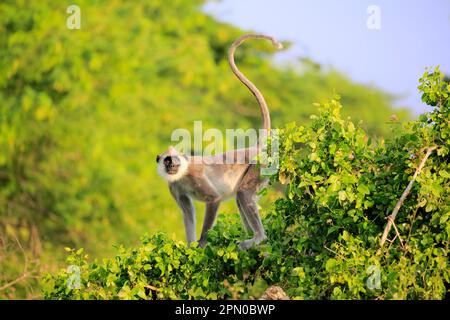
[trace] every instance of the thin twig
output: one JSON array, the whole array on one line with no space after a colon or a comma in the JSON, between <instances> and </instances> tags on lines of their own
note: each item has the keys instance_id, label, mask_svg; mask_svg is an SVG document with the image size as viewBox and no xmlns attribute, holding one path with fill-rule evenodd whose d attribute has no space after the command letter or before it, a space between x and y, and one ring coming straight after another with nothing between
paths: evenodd
<instances>
[{"instance_id":1,"label":"thin twig","mask_svg":"<svg viewBox=\"0 0 450 320\"><path fill-rule=\"evenodd\" d=\"M22 253L24 260L24 266L22 274L17 278L1 286L0 287L0 291L2 291L18 283L27 278L31 277L36 272L33 270L29 271L28 268L29 263L27 255L25 251L17 237L14 237L20 250Z\"/></svg>"},{"instance_id":2,"label":"thin twig","mask_svg":"<svg viewBox=\"0 0 450 320\"><path fill-rule=\"evenodd\" d=\"M397 237L397 233L392 240L388 239L385 240L389 243L388 250L389 250L392 245L395 241Z\"/></svg>"},{"instance_id":3,"label":"thin twig","mask_svg":"<svg viewBox=\"0 0 450 320\"><path fill-rule=\"evenodd\" d=\"M341 256L339 253L331 249L324 245L323 246L324 248L333 253L337 256Z\"/></svg>"},{"instance_id":4,"label":"thin twig","mask_svg":"<svg viewBox=\"0 0 450 320\"><path fill-rule=\"evenodd\" d=\"M22 275L15 279L11 281L0 287L0 291L2 291L10 287L23 280L27 278L31 275L31 272L25 272L27 273L23 273Z\"/></svg>"},{"instance_id":5,"label":"thin twig","mask_svg":"<svg viewBox=\"0 0 450 320\"><path fill-rule=\"evenodd\" d=\"M412 232L413 227L416 217L417 213L419 209L419 206L417 206L415 210L412 218L411 221L410 229L408 235L406 242L408 243L410 239Z\"/></svg>"},{"instance_id":6,"label":"thin twig","mask_svg":"<svg viewBox=\"0 0 450 320\"><path fill-rule=\"evenodd\" d=\"M392 224L396 232L396 237L398 237L401 245L404 250L404 246L403 243L404 243L397 228L395 223L393 221Z\"/></svg>"},{"instance_id":7,"label":"thin twig","mask_svg":"<svg viewBox=\"0 0 450 320\"><path fill-rule=\"evenodd\" d=\"M391 215L388 218L388 222L384 230L382 237L380 241L380 246L383 247L388 235L391 228L398 213L400 208L411 190L414 182L417 177L423 168L426 161L431 154L436 148L436 146L432 146L427 148L426 154L420 163L413 176L413 177L404 191L396 205L393 210Z\"/></svg>"},{"instance_id":8,"label":"thin twig","mask_svg":"<svg viewBox=\"0 0 450 320\"><path fill-rule=\"evenodd\" d=\"M160 289L154 286L148 284L143 287L145 287L154 291L160 291Z\"/></svg>"}]
</instances>

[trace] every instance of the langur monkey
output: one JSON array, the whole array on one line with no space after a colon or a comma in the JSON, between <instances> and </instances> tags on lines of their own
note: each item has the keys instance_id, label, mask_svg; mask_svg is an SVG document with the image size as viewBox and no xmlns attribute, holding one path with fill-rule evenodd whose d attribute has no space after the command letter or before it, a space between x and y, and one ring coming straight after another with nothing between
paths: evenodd
<instances>
[{"instance_id":1,"label":"langur monkey","mask_svg":"<svg viewBox=\"0 0 450 320\"><path fill-rule=\"evenodd\" d=\"M257 155L260 150L260 141L256 146L235 150L212 156L187 156L170 147L163 153L157 156L157 171L168 183L171 194L182 211L187 241L189 243L196 241L196 219L193 198L206 203L206 209L200 238L198 242L200 247L204 247L207 242L207 233L214 223L220 202L230 197L235 196L241 218L246 230L253 232L253 238L240 242L240 248L244 250L258 244L267 238L258 212L257 199L257 192L267 183L267 179L260 176L260 171L256 164L250 163L252 155ZM264 98L256 86L239 71L234 60L234 53L237 47L247 39L267 39L278 49L282 49L282 45L272 37L264 35L248 34L240 37L231 45L228 55L229 63L233 72L237 77L254 95L260 107L263 123L263 128L266 135L271 126L269 111ZM241 159L239 163L235 161L230 163L229 159Z\"/></svg>"}]
</instances>

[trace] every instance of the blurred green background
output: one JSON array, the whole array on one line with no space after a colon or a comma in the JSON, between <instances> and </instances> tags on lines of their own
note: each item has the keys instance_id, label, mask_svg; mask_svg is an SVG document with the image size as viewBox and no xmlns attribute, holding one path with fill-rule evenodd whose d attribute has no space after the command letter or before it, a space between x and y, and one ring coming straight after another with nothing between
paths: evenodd
<instances>
[{"instance_id":1,"label":"blurred green background","mask_svg":"<svg viewBox=\"0 0 450 320\"><path fill-rule=\"evenodd\" d=\"M90 255L97 258L108 257L118 244L132 245L138 243L140 236L161 231L176 239L185 239L181 216L162 179L157 176L155 157L171 144L171 132L178 127L193 130L194 120L203 120L203 128L241 128L260 127L260 115L253 97L234 76L228 66L226 52L233 40L247 31L219 22L202 12L203 0L148 1L76 1L81 10L81 30L71 30L66 27L68 2L47 1L1 1L0 6L0 298L40 298L39 279L42 274L58 268L65 259L64 247L84 247ZM401 121L410 118L407 111L392 108L393 98L376 88L354 83L343 74L333 70L325 70L312 60L304 59L299 62L276 66L271 62L274 52L269 43L255 41L247 43L238 50L236 58L238 66L264 93L270 109L274 128L292 121L304 124L317 109L312 103L331 97L335 92L341 94L345 114L363 122L371 136L387 136L389 116L395 113ZM260 203L263 208L269 205L278 191L274 188ZM220 214L236 211L235 202L231 201L221 206ZM197 205L199 229L203 216L203 205Z\"/></svg>"}]
</instances>

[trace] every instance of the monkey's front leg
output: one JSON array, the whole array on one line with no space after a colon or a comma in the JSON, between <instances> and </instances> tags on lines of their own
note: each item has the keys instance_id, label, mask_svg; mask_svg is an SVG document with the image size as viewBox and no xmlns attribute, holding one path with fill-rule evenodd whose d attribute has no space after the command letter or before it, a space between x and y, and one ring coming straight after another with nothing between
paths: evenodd
<instances>
[{"instance_id":1,"label":"monkey's front leg","mask_svg":"<svg viewBox=\"0 0 450 320\"><path fill-rule=\"evenodd\" d=\"M198 241L199 245L199 247L203 248L206 246L207 240L207 233L212 227L216 218L217 214L217 212L220 202L219 200L215 201L214 201L206 203L206 207L203 225L200 240Z\"/></svg>"},{"instance_id":2,"label":"monkey's front leg","mask_svg":"<svg viewBox=\"0 0 450 320\"><path fill-rule=\"evenodd\" d=\"M183 215L183 220L185 228L186 235L186 239L189 244L196 241L196 224L195 209L191 198L187 195L182 194L177 197L176 200L182 211Z\"/></svg>"}]
</instances>

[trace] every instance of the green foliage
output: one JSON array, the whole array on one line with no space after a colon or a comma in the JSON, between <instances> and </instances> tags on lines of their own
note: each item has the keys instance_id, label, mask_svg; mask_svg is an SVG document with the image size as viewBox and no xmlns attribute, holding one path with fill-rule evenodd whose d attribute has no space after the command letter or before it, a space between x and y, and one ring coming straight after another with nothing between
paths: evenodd
<instances>
[{"instance_id":1,"label":"green foliage","mask_svg":"<svg viewBox=\"0 0 450 320\"><path fill-rule=\"evenodd\" d=\"M178 209L156 173L154 157L169 145L171 132L177 128L192 128L194 120L204 120L204 130L213 127L221 129L259 127L261 119L253 97L231 73L226 58L227 48L243 31L215 20L201 12L202 0L150 1L126 1L82 0L75 2L81 8L81 30L66 29L67 4L49 0L7 0L0 4L0 235L13 244L17 238L32 259L40 260L43 268L53 268L62 260L63 246L83 247L95 257L111 256L114 244L121 243L129 246L137 243L139 234L166 231L174 240L183 238L183 228ZM333 90L340 92L346 105L345 113L366 121L364 125L372 136L389 135L385 120L391 112L391 97L377 89L354 83L338 72L321 70L319 66L310 62L292 66L274 67L269 59L274 51L269 44L257 41L246 43L237 53L237 64L258 86L266 96L275 127L295 119L303 123L316 108L310 103L323 99ZM0 285L14 281L22 269L20 250L15 250L19 259L3 259ZM1 292L0 296L27 297L25 292L12 291L16 287L29 287L25 280ZM221 206L222 211L236 211L234 203ZM396 110L405 117L407 112ZM276 196L272 193L266 202Z\"/></svg>"},{"instance_id":2,"label":"green foliage","mask_svg":"<svg viewBox=\"0 0 450 320\"><path fill-rule=\"evenodd\" d=\"M270 179L287 185L285 196L277 200L264 218L268 239L265 244L247 251L239 251L235 242L245 236L237 215L229 216L226 221L220 221L209 233L209 243L206 248L188 247L161 234L143 238L142 245L134 249L119 249L119 254L113 259L90 263L81 257L82 253L73 252L67 262L82 267L82 280L80 289L68 289L67 281L71 274L64 270L45 278L44 296L49 299L191 299L258 298L268 285L276 284L284 288L291 297L298 299L443 299L450 282L450 268L448 259L450 227L449 121L449 84L442 81L443 76L437 67L432 73L427 71L421 80L420 88L424 93L424 101L435 107L433 111L403 125L397 122L391 124L396 134L390 139L373 142L359 126L340 116L341 105L337 96L330 101L319 105L319 115L313 116L311 126L288 125L282 129L280 137L280 171ZM437 147L436 151L429 157L412 190L399 212L387 247L380 248L380 238L386 223L386 218L409 182L428 147Z\"/></svg>"}]
</instances>

